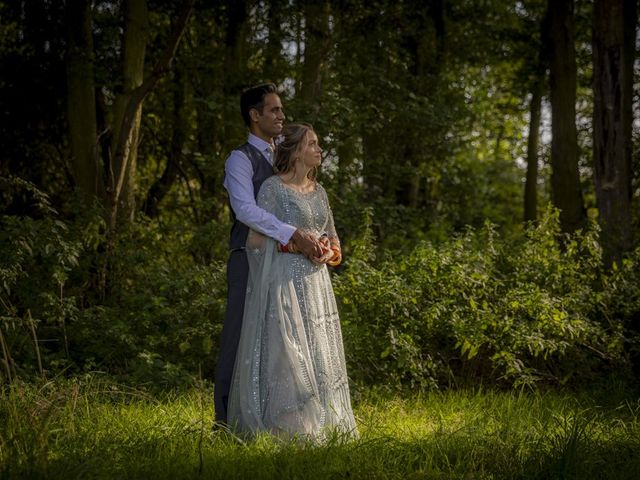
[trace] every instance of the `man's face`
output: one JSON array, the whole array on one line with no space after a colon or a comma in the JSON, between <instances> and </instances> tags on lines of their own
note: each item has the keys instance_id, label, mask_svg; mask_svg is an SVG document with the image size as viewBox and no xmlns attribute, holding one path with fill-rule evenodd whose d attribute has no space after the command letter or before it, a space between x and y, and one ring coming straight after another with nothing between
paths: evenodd
<instances>
[{"instance_id":1,"label":"man's face","mask_svg":"<svg viewBox=\"0 0 640 480\"><path fill-rule=\"evenodd\" d=\"M264 105L261 113L254 109L250 112L252 120L252 124L255 134L264 140L269 141L281 133L285 116L283 110L280 98L276 93L269 93L264 98Z\"/></svg>"}]
</instances>

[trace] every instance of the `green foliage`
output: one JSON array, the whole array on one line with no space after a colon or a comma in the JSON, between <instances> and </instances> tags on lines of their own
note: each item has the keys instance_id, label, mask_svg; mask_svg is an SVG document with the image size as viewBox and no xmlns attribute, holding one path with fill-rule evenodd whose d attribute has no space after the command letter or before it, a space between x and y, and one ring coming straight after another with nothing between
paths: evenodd
<instances>
[{"instance_id":1,"label":"green foliage","mask_svg":"<svg viewBox=\"0 0 640 480\"><path fill-rule=\"evenodd\" d=\"M151 381L156 385L188 383L199 372L211 377L217 354L217 344L226 295L225 266L218 260L198 264L195 259L216 257L226 238L227 225L210 225L191 232L178 223L169 227L142 219L121 231L110 247L100 211L78 208L82 212L73 223L62 221L56 211L50 207L48 197L33 185L13 178L9 184L27 191L39 213L38 217L4 215L0 220L0 325L6 341L7 359L2 358L1 375L30 377L42 369L47 376L66 368L72 372L100 369L125 376L134 382ZM205 246L202 238L209 234L209 245Z\"/></svg>"},{"instance_id":2,"label":"green foliage","mask_svg":"<svg viewBox=\"0 0 640 480\"><path fill-rule=\"evenodd\" d=\"M79 264L79 258L82 250L80 242L70 234L68 225L59 219L57 213L50 205L49 198L29 182L15 178L3 179L4 185L22 190L32 199L32 204L39 217L3 215L0 219L0 302L1 307L0 326L5 332L7 350L4 354L5 375L8 371L35 370L39 347L37 339L33 337L35 329L39 330L44 341L57 342L57 349L68 351L65 321L78 315L74 298L66 295L65 289L71 273ZM16 364L7 360L11 355L22 360Z\"/></svg>"},{"instance_id":3,"label":"green foliage","mask_svg":"<svg viewBox=\"0 0 640 480\"><path fill-rule=\"evenodd\" d=\"M608 273L602 269L596 228L570 237L561 236L556 212L548 211L539 224L518 237L501 237L490 223L440 242L423 241L410 250L401 240L397 249L383 249L374 244L374 208L367 208L361 235L345 244L346 264L334 274L334 286L340 305L350 376L358 383L394 390L405 387L424 389L481 382L511 385L577 382L598 377L639 354L637 323L640 310L640 249L628 257L619 267ZM2 359L1 375L27 378L41 372L48 376L64 368L72 372L101 369L136 383L145 382L158 386L183 384L200 374L212 379L226 297L224 246L228 224L209 224L191 231L176 217L167 223L143 219L121 230L110 245L100 213L88 210L69 224L60 220L43 193L29 183L18 185L29 191L41 215L37 218L4 215L0 235L1 327L10 359Z\"/></svg>"},{"instance_id":4,"label":"green foliage","mask_svg":"<svg viewBox=\"0 0 640 480\"><path fill-rule=\"evenodd\" d=\"M390 388L441 386L476 381L483 379L517 385L543 382L560 383L581 381L625 362L625 320L638 315L638 254L625 261L623 272L606 273L602 269L596 229L560 240L557 214L549 210L538 226L531 228L521 240L502 240L490 224L478 230L470 230L439 245L423 241L406 255L388 251L378 263L371 260L376 251L368 229L347 260L344 272L334 277L335 292L340 301L350 373L357 382L385 385Z\"/></svg>"},{"instance_id":5,"label":"green foliage","mask_svg":"<svg viewBox=\"0 0 640 480\"><path fill-rule=\"evenodd\" d=\"M211 379L225 299L224 263L229 225L226 193L222 186L225 158L247 135L237 109L242 88L262 81L277 81L289 120L314 122L327 154L320 178L327 188L348 262L333 275L341 306L350 374L361 383L428 388L476 381L521 384L578 381L640 357L640 250L636 249L612 272L602 271L596 230L563 239L553 213L522 234L521 193L531 88L536 76L541 22L547 2L502 2L497 0L328 2L325 30L315 27L307 4L268 2L197 3L172 67L144 101L135 175L137 203L143 208L158 181L167 187L157 212L107 236L102 209L74 198L65 103L68 34L64 2L9 2L0 6L0 90L4 111L0 134L5 141L0 156L0 328L5 340L0 375L13 377L101 369L138 381L177 385L200 372ZM121 86L122 2L93 2L94 77L97 89L99 164L109 172L109 107ZM577 6L578 118L582 173L589 174L591 119L591 2ZM146 65L148 71L165 49L177 3L151 2ZM540 149L539 197L548 198L545 134ZM364 235L356 231L363 206L369 215ZM592 182L584 178L587 206L593 203ZM304 51L313 44L323 52L318 62ZM313 83L313 96L303 98L302 91Z\"/></svg>"},{"instance_id":6,"label":"green foliage","mask_svg":"<svg viewBox=\"0 0 640 480\"><path fill-rule=\"evenodd\" d=\"M130 375L134 381L149 381L155 384L178 384L191 381L191 377L200 372L212 378L226 294L225 265L218 260L205 265L195 264L190 250L192 234L188 232L163 228L156 223L141 221L120 235L109 265L111 285L108 298L87 309L76 327L76 350L81 358L90 365Z\"/></svg>"}]
</instances>

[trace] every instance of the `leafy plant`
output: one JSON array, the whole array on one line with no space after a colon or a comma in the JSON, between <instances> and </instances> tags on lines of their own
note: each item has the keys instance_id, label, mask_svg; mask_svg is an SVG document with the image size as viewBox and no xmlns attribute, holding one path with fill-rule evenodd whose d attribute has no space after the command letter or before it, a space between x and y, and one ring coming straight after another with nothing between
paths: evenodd
<instances>
[{"instance_id":1,"label":"leafy plant","mask_svg":"<svg viewBox=\"0 0 640 480\"><path fill-rule=\"evenodd\" d=\"M387 384L390 388L437 386L489 380L508 384L563 383L595 375L601 369L624 363L624 323L613 318L638 314L638 288L617 272L609 274L602 269L597 227L570 237L561 238L556 211L549 210L538 226L530 230L520 239L501 239L492 225L488 224L478 230L471 229L442 244L422 242L406 255L387 251L381 260L374 262L375 248L372 243L369 220L342 274L334 276L334 285L340 302L351 375L359 382ZM623 266L627 275L637 264L637 257L630 257Z\"/></svg>"}]
</instances>

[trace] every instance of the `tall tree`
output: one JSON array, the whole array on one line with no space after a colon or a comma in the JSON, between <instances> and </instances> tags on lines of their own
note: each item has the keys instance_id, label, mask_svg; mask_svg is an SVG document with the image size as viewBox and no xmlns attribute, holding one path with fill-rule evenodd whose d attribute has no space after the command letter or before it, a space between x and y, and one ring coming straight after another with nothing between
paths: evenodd
<instances>
[{"instance_id":1,"label":"tall tree","mask_svg":"<svg viewBox=\"0 0 640 480\"><path fill-rule=\"evenodd\" d=\"M594 101L593 136L593 155L595 186L604 251L604 260L607 265L620 260L623 253L632 247L631 205L632 193L632 123L633 67L635 52L635 34L637 13L635 0L596 0L594 4L593 21L593 79Z\"/></svg>"},{"instance_id":2,"label":"tall tree","mask_svg":"<svg viewBox=\"0 0 640 480\"><path fill-rule=\"evenodd\" d=\"M238 99L242 90L256 81L248 78L247 67L249 54L250 20L249 3L245 0L228 0L226 29L225 38L223 93L227 99ZM225 139L232 139L234 135L234 125L238 122L233 122L239 117L237 100L225 105L224 120Z\"/></svg>"},{"instance_id":3,"label":"tall tree","mask_svg":"<svg viewBox=\"0 0 640 480\"><path fill-rule=\"evenodd\" d=\"M166 165L162 174L152 185L147 194L144 206L144 213L150 217L156 217L159 213L159 204L168 193L177 178L181 170L183 151L187 140L188 130L188 116L186 100L186 91L187 83L186 74L183 67L180 65L174 69L173 82L173 101L171 145Z\"/></svg>"},{"instance_id":4,"label":"tall tree","mask_svg":"<svg viewBox=\"0 0 640 480\"><path fill-rule=\"evenodd\" d=\"M199 56L201 64L192 75L195 79L197 154L186 159L198 180L200 198L203 202L201 214L197 214L200 224L221 220L226 214L226 193L222 187L225 159L231 149L238 145L246 134L239 113L238 100L243 89L264 79L255 77L249 72L250 40L252 36L250 18L252 4L245 0L227 0L223 2L215 2L209 7L211 15L199 15L195 23L196 43L193 51Z\"/></svg>"},{"instance_id":5,"label":"tall tree","mask_svg":"<svg viewBox=\"0 0 640 480\"><path fill-rule=\"evenodd\" d=\"M284 77L286 73L286 64L282 54L282 43L284 36L284 32L282 23L284 16L290 14L285 9L286 5L279 0L270 0L268 3L268 17L267 21L268 33L268 41L265 49L264 62L264 79L272 82L279 83Z\"/></svg>"},{"instance_id":6,"label":"tall tree","mask_svg":"<svg viewBox=\"0 0 640 480\"><path fill-rule=\"evenodd\" d=\"M537 190L539 150L539 138L541 115L541 110L544 76L535 81L531 94L529 128L529 133L527 141L527 165L524 198L524 222L535 222L537 219Z\"/></svg>"},{"instance_id":7,"label":"tall tree","mask_svg":"<svg viewBox=\"0 0 640 480\"><path fill-rule=\"evenodd\" d=\"M310 121L314 121L320 105L319 98L321 91L321 74L330 44L331 38L329 28L329 5L327 1L319 2L304 2L305 36L304 60L302 68L302 83L300 91L300 98L311 107L311 116Z\"/></svg>"},{"instance_id":8,"label":"tall tree","mask_svg":"<svg viewBox=\"0 0 640 480\"><path fill-rule=\"evenodd\" d=\"M202 208L193 210L198 224L219 218L225 206L225 198L222 190L222 176L224 172L224 159L228 153L227 148L228 142L235 142L235 138L227 139L225 128L221 125L234 123L225 115L229 110L223 88L226 80L225 29L226 18L220 10L226 11L226 5L216 5L205 11L201 10L194 20L190 35L189 59L192 65L186 73L193 92L195 114L194 123L196 143L193 150L198 154L186 156L187 167L194 175L198 182ZM237 100L231 105L236 107L234 118L239 119L237 112Z\"/></svg>"},{"instance_id":9,"label":"tall tree","mask_svg":"<svg viewBox=\"0 0 640 480\"><path fill-rule=\"evenodd\" d=\"M572 232L583 226L586 219L578 166L578 152L576 122L576 60L575 45L574 0L548 0L551 42L550 49L550 94L552 114L552 126L551 159L552 173L551 177L552 197L554 204L560 211L560 219L561 227L564 232Z\"/></svg>"},{"instance_id":10,"label":"tall tree","mask_svg":"<svg viewBox=\"0 0 640 480\"><path fill-rule=\"evenodd\" d=\"M438 76L446 63L445 51L446 47L446 25L444 4L443 0L435 0L425 4L413 4L408 2L406 15L413 20L407 27L402 43L408 54L408 69L412 76L408 87L414 94L427 99L437 86ZM423 144L427 137L421 129L416 129L415 134L411 141L404 142L402 158L406 159L407 167L413 174L400 180L397 197L397 203L404 205L408 205L413 208L418 208L424 201L424 188L426 181L426 164L433 153L433 147ZM429 125L430 129L434 130L433 125Z\"/></svg>"},{"instance_id":11,"label":"tall tree","mask_svg":"<svg viewBox=\"0 0 640 480\"><path fill-rule=\"evenodd\" d=\"M527 166L524 197L524 222L535 222L537 218L537 192L539 149L539 139L541 115L541 108L546 78L546 72L548 64L549 24L549 16L547 11L540 22L540 41L537 58L532 71L531 101L529 107L530 114L529 125L529 133L527 141Z\"/></svg>"},{"instance_id":12,"label":"tall tree","mask_svg":"<svg viewBox=\"0 0 640 480\"><path fill-rule=\"evenodd\" d=\"M132 206L132 202L126 196L133 195L131 183L125 188L125 181L129 182L134 173L129 171L131 162L135 166L137 151L137 141L142 103L160 79L170 68L194 5L195 0L184 0L181 11L176 20L167 47L154 66L150 75L140 84L128 92L121 119L117 124L118 134L114 136L114 154L112 163L118 167L111 176L110 215L110 227L113 231L119 218L131 219L132 214L129 210ZM131 25L132 46L134 50L128 60L124 53L125 65L128 61L132 64L124 67L125 81L129 86L137 83L137 64L140 60L139 40L142 34L140 25ZM131 7L131 15L136 18L136 22L144 21L146 13L146 6L137 5ZM125 197L123 215L119 212L120 196L124 192ZM137 3L144 0L130 0Z\"/></svg>"},{"instance_id":13,"label":"tall tree","mask_svg":"<svg viewBox=\"0 0 640 480\"><path fill-rule=\"evenodd\" d=\"M97 147L96 133L97 129L94 78L94 52L92 34L91 0L70 0L66 2L67 44L66 60L67 82L67 115L70 140L72 173L76 185L85 196L104 198L104 187Z\"/></svg>"},{"instance_id":14,"label":"tall tree","mask_svg":"<svg viewBox=\"0 0 640 480\"><path fill-rule=\"evenodd\" d=\"M72 23L68 26L67 85L69 136L73 161L73 170L76 181L84 193L99 196L105 190L110 227L114 228L118 220L131 219L134 206L135 172L138 136L142 102L169 68L186 25L193 9L194 0L184 0L165 52L157 62L148 78L143 80L145 55L147 40L147 0L127 0L122 4L125 22L121 49L121 82L117 88L113 110L110 116L103 112L101 122L107 126L106 117L111 117L109 126L112 133L111 145L101 149L106 170L106 178L102 178L102 170L98 164L97 145L103 146L103 134L97 132L97 106L94 91L94 79L91 2L84 0L70 0L67 4L67 20Z\"/></svg>"},{"instance_id":15,"label":"tall tree","mask_svg":"<svg viewBox=\"0 0 640 480\"><path fill-rule=\"evenodd\" d=\"M142 109L141 102L136 108L129 132L123 132L127 136L125 145L120 145L122 130L128 104L130 103L134 90L142 85L144 78L144 70L146 49L149 33L147 0L125 0L123 6L125 19L121 61L121 83L118 87L114 104L113 123L113 133L111 149L115 154L111 161L110 170L111 180L110 193L117 205L118 217L123 220L131 220L135 210L135 180L137 157L137 145L139 133Z\"/></svg>"}]
</instances>

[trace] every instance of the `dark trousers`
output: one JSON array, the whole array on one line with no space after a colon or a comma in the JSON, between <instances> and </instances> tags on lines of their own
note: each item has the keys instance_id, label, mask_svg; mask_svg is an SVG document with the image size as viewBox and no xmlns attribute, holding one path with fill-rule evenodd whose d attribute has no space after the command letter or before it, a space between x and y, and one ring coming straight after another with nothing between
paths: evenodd
<instances>
[{"instance_id":1,"label":"dark trousers","mask_svg":"<svg viewBox=\"0 0 640 480\"><path fill-rule=\"evenodd\" d=\"M245 250L231 252L227 267L227 280L228 286L227 305L221 337L220 350L215 373L214 398L216 421L226 423L228 400L234 366L241 330L249 268Z\"/></svg>"}]
</instances>

